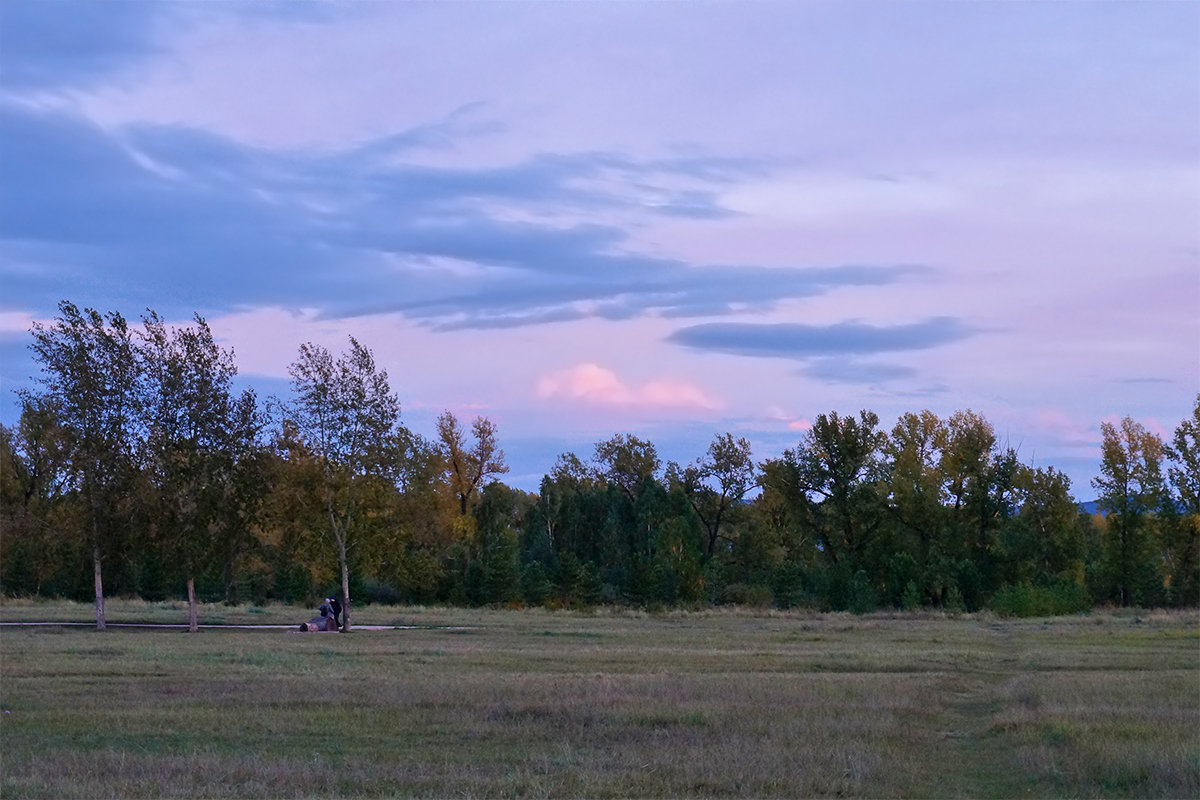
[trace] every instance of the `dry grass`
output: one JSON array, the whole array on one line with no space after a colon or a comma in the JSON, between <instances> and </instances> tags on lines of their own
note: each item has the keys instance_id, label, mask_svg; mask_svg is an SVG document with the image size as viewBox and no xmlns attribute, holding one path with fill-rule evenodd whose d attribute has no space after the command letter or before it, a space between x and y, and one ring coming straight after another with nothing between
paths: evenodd
<instances>
[{"instance_id":1,"label":"dry grass","mask_svg":"<svg viewBox=\"0 0 1200 800\"><path fill-rule=\"evenodd\" d=\"M1027 622L892 615L861 617L724 611L656 616L620 612L597 614L367 608L357 620L427 626L411 630L315 636L269 631L162 632L71 629L4 629L0 634L0 797L320 797L343 796L500 797L809 797L1200 796L1200 619L1195 615L1111 615ZM287 623L303 609L224 612ZM4 605L0 618L28 617L28 607ZM129 608L129 612L152 616L171 609Z\"/></svg>"}]
</instances>

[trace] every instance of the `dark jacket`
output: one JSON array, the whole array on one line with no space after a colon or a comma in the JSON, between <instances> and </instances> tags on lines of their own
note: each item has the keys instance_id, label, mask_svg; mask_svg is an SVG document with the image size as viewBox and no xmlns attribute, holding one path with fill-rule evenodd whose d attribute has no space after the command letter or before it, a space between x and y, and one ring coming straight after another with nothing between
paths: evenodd
<instances>
[{"instance_id":1,"label":"dark jacket","mask_svg":"<svg viewBox=\"0 0 1200 800\"><path fill-rule=\"evenodd\" d=\"M342 623L342 606L336 597L327 597L325 602L321 607L323 617L328 609L328 614L334 617L336 623L340 627Z\"/></svg>"}]
</instances>

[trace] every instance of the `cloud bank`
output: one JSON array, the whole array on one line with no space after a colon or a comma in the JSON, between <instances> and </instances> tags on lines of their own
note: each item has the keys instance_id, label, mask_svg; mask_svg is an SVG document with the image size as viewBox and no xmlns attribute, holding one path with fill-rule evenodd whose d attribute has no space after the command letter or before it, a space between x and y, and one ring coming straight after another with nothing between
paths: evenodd
<instances>
[{"instance_id":1,"label":"cloud bank","mask_svg":"<svg viewBox=\"0 0 1200 800\"><path fill-rule=\"evenodd\" d=\"M437 330L507 328L586 318L619 320L651 315L674 317L716 316L771 309L787 299L817 296L841 287L886 285L932 273L930 269L911 264L846 265L806 268L698 264L639 252L629 228L615 221L624 213L663 217L728 214L716 200L715 187L768 169L768 165L741 159L699 157L639 160L613 153L544 154L496 167L436 167L421 163L416 155L429 141L474 136L457 117L336 152L267 152L203 131L147 125L108 131L71 112L30 107L0 102L0 136L11 158L0 200L0 251L10 304L43 306L58 287L74 283L124 306L179 297L167 313L186 313L185 302L223 311L251 304L317 308L329 318L397 312ZM611 222L592 221L601 210L617 216Z\"/></svg>"}]
</instances>

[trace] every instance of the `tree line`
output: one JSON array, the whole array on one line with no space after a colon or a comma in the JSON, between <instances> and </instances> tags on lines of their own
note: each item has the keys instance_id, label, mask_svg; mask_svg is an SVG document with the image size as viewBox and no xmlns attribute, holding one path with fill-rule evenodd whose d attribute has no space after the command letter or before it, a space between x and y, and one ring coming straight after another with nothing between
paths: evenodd
<instances>
[{"instance_id":1,"label":"tree line","mask_svg":"<svg viewBox=\"0 0 1200 800\"><path fill-rule=\"evenodd\" d=\"M655 607L731 604L865 611L881 608L989 609L1016 614L1068 613L1101 604L1178 606L1200 603L1200 400L1167 442L1132 419L1103 424L1097 513L1080 509L1063 472L1022 463L984 417L965 409L942 419L930 411L903 414L889 431L872 412L819 414L794 448L758 463L746 439L720 433L692 464L662 463L652 442L626 432L597 443L587 457L563 452L535 494L504 485L507 469L496 426L484 416L466 423L447 410L429 439L401 424L398 399L371 351L352 337L340 355L306 342L289 368L292 394L283 400L235 390L236 363L199 314L186 326L169 326L151 310L138 323L63 301L53 323L33 325L31 348L40 367L39 389L20 392L20 421L0 428L0 591L93 599L98 627L103 628L105 596L187 597L193 630L199 600L308 602L319 593L340 593L349 629L352 604L366 601L562 607L608 603Z\"/></svg>"}]
</instances>

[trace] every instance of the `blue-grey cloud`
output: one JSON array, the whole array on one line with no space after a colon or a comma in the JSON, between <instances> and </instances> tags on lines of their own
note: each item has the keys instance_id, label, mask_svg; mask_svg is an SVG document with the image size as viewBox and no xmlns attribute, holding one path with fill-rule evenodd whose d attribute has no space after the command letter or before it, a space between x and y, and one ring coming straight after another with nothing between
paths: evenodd
<instances>
[{"instance_id":1,"label":"blue-grey cloud","mask_svg":"<svg viewBox=\"0 0 1200 800\"><path fill-rule=\"evenodd\" d=\"M973 329L954 317L934 317L920 322L894 325L872 325L859 322L846 322L827 325L812 325L797 323L758 324L750 323L709 323L682 328L668 336L668 341L694 349L746 356L787 358L803 360L831 356L858 356L882 353L922 350L962 340L973 334Z\"/></svg>"},{"instance_id":2,"label":"blue-grey cloud","mask_svg":"<svg viewBox=\"0 0 1200 800\"><path fill-rule=\"evenodd\" d=\"M433 167L415 160L418 151L486 134L489 123L476 105L344 151L273 151L250 147L208 132L171 126L138 125L111 132L71 113L0 101L0 137L5 157L5 180L0 186L0 275L6 283L6 306L44 313L52 310L61 286L71 286L73 299L102 308L155 308L166 314L209 313L255 305L315 308L329 318L394 311L437 329L510 327L585 317L626 319L648 314L684 318L770 309L784 299L815 296L842 286L885 285L931 272L917 265L852 265L792 269L742 265L704 265L639 253L622 218L661 215L724 216L716 190L727 182L769 170L771 165L743 159L690 157L640 160L609 152L543 154L510 164L473 168Z\"/></svg>"},{"instance_id":3,"label":"blue-grey cloud","mask_svg":"<svg viewBox=\"0 0 1200 800\"><path fill-rule=\"evenodd\" d=\"M327 23L359 12L349 4L304 2L174 3L157 0L7 0L0 4L0 93L44 92L57 93L129 81L137 69L166 54L174 37L198 23L224 16L242 24L265 18L277 23Z\"/></svg>"},{"instance_id":4,"label":"blue-grey cloud","mask_svg":"<svg viewBox=\"0 0 1200 800\"><path fill-rule=\"evenodd\" d=\"M94 85L112 79L114 75L148 60L160 51L158 29L162 22L162 3L133 0L126 2L33 2L18 0L0 5L0 86L9 91L20 89L57 90Z\"/></svg>"},{"instance_id":5,"label":"blue-grey cloud","mask_svg":"<svg viewBox=\"0 0 1200 800\"><path fill-rule=\"evenodd\" d=\"M1165 377L1147 376L1145 377L1138 377L1119 379L1118 383L1133 385L1143 384L1156 385L1168 385L1177 383L1175 379Z\"/></svg>"}]
</instances>

